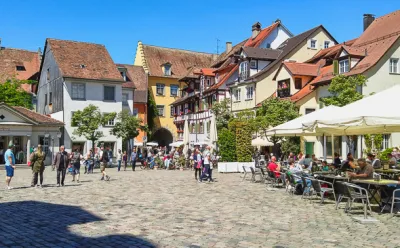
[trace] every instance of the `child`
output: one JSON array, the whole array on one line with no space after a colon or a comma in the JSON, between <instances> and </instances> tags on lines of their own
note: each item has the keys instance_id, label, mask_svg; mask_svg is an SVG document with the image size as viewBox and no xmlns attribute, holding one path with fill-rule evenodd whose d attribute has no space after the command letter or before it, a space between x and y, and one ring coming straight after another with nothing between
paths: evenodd
<instances>
[{"instance_id":1,"label":"child","mask_svg":"<svg viewBox=\"0 0 400 248\"><path fill-rule=\"evenodd\" d=\"M329 167L327 161L323 161L322 164L322 170L325 171L329 171Z\"/></svg>"}]
</instances>

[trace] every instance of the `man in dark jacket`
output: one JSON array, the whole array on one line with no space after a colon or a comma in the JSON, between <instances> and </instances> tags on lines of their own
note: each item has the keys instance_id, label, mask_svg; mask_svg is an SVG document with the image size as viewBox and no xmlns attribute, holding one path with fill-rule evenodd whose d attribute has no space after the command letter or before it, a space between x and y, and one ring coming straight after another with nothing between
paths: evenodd
<instances>
[{"instance_id":1,"label":"man in dark jacket","mask_svg":"<svg viewBox=\"0 0 400 248\"><path fill-rule=\"evenodd\" d=\"M60 175L61 177L61 186L64 186L64 182L67 168L69 163L69 158L68 154L65 150L65 148L64 146L60 146L59 151L54 158L53 165L57 170L57 187L60 187Z\"/></svg>"}]
</instances>

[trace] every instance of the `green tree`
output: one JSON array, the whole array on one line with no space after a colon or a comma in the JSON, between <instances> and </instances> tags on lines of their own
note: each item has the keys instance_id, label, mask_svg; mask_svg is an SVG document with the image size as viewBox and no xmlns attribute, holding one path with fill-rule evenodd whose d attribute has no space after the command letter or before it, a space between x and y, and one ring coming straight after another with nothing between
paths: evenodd
<instances>
[{"instance_id":1,"label":"green tree","mask_svg":"<svg viewBox=\"0 0 400 248\"><path fill-rule=\"evenodd\" d=\"M232 131L226 128L222 128L218 133L218 140L219 154L221 157L222 161L227 162L235 162L236 160L236 140L235 133Z\"/></svg>"},{"instance_id":2,"label":"green tree","mask_svg":"<svg viewBox=\"0 0 400 248\"><path fill-rule=\"evenodd\" d=\"M320 101L326 106L333 105L341 107L358 100L362 99L363 95L358 91L358 88L366 85L366 77L363 75L350 76L340 75L336 75L332 80L329 86L328 91L333 95L329 97L321 98L320 97Z\"/></svg>"},{"instance_id":3,"label":"green tree","mask_svg":"<svg viewBox=\"0 0 400 248\"><path fill-rule=\"evenodd\" d=\"M231 102L229 98L226 98L220 102L216 103L211 107L211 111L216 117L216 123L217 129L218 131L222 129L223 128L228 128L228 124L230 120L231 120L233 116L231 112L231 106L230 104Z\"/></svg>"},{"instance_id":4,"label":"green tree","mask_svg":"<svg viewBox=\"0 0 400 248\"><path fill-rule=\"evenodd\" d=\"M109 120L115 119L117 113L109 113L107 114L101 113L98 107L91 104L87 107L74 113L71 122L72 126L77 128L73 131L73 135L82 136L88 140L92 141L92 147L94 152L95 142L104 136L103 132L97 130L101 126L105 126Z\"/></svg>"},{"instance_id":5,"label":"green tree","mask_svg":"<svg viewBox=\"0 0 400 248\"><path fill-rule=\"evenodd\" d=\"M300 137L286 137L284 138L286 139L282 140L281 145L282 156L284 157L288 157L289 153L292 152L297 155L300 151Z\"/></svg>"},{"instance_id":6,"label":"green tree","mask_svg":"<svg viewBox=\"0 0 400 248\"><path fill-rule=\"evenodd\" d=\"M11 106L19 106L24 107L30 109L32 109L33 105L32 104L32 95L21 88L22 83L23 84L31 84L36 82L37 81L20 80L14 79L10 79L3 83L0 83L0 102L3 102Z\"/></svg>"},{"instance_id":7,"label":"green tree","mask_svg":"<svg viewBox=\"0 0 400 248\"><path fill-rule=\"evenodd\" d=\"M157 105L150 91L149 91L148 95L147 112L147 117L148 135L148 140L152 139L151 138L152 132L154 130L155 126L155 118L159 116Z\"/></svg>"}]
</instances>

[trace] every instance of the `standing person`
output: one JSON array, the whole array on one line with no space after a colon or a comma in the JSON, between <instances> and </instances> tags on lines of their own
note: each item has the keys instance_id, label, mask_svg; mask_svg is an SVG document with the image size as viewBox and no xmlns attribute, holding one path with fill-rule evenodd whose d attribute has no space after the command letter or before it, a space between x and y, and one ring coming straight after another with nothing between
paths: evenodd
<instances>
[{"instance_id":1,"label":"standing person","mask_svg":"<svg viewBox=\"0 0 400 248\"><path fill-rule=\"evenodd\" d=\"M94 161L92 159L93 153L91 148L87 154L86 153L85 162L85 173L83 174L89 174L91 170L92 165Z\"/></svg>"},{"instance_id":2,"label":"standing person","mask_svg":"<svg viewBox=\"0 0 400 248\"><path fill-rule=\"evenodd\" d=\"M136 164L137 154L135 146L132 150L130 162L132 167L132 171L135 171Z\"/></svg>"},{"instance_id":3,"label":"standing person","mask_svg":"<svg viewBox=\"0 0 400 248\"><path fill-rule=\"evenodd\" d=\"M195 174L195 179L199 181L197 182L201 182L201 178L202 162L202 158L200 153L198 149L196 148L194 152L194 158ZM198 173L198 177L197 175Z\"/></svg>"},{"instance_id":4,"label":"standing person","mask_svg":"<svg viewBox=\"0 0 400 248\"><path fill-rule=\"evenodd\" d=\"M104 147L101 147L100 155L100 159L101 163L100 166L100 170L102 174L102 176L101 180L107 179L105 180L109 181L110 179L110 178L106 173L105 171L107 163L109 162L109 153L108 151L104 151Z\"/></svg>"},{"instance_id":5,"label":"standing person","mask_svg":"<svg viewBox=\"0 0 400 248\"><path fill-rule=\"evenodd\" d=\"M79 183L80 171L80 164L82 157L80 153L79 152L78 148L72 153L71 153L70 157L73 168L73 173L72 171L73 178L72 182L75 182L75 179L77 183Z\"/></svg>"},{"instance_id":6,"label":"standing person","mask_svg":"<svg viewBox=\"0 0 400 248\"><path fill-rule=\"evenodd\" d=\"M127 153L125 150L124 153L122 157L124 165L124 171L126 171L128 158Z\"/></svg>"},{"instance_id":7,"label":"standing person","mask_svg":"<svg viewBox=\"0 0 400 248\"><path fill-rule=\"evenodd\" d=\"M253 159L255 163L255 168L258 168L259 166L260 153L258 149L259 148L255 148L254 154L253 155Z\"/></svg>"},{"instance_id":8,"label":"standing person","mask_svg":"<svg viewBox=\"0 0 400 248\"><path fill-rule=\"evenodd\" d=\"M39 144L37 147L37 151L32 154L30 159L32 164L33 178L32 177L31 187L35 187L35 186L39 187L43 187L43 173L45 169L44 161L45 159L45 154L42 150L42 146ZM40 186L38 183L38 177L40 174Z\"/></svg>"},{"instance_id":9,"label":"standing person","mask_svg":"<svg viewBox=\"0 0 400 248\"><path fill-rule=\"evenodd\" d=\"M60 187L60 175L61 177L61 186L64 186L64 183L66 172L67 167L69 163L69 158L68 154L65 150L65 148L64 146L60 146L59 151L56 155L53 162L53 166L57 169L57 187Z\"/></svg>"},{"instance_id":10,"label":"standing person","mask_svg":"<svg viewBox=\"0 0 400 248\"><path fill-rule=\"evenodd\" d=\"M109 167L112 168L113 164L113 159L112 161L113 157L113 153L109 146L108 145L107 150L109 158L108 164L109 162Z\"/></svg>"},{"instance_id":11,"label":"standing person","mask_svg":"<svg viewBox=\"0 0 400 248\"><path fill-rule=\"evenodd\" d=\"M9 143L8 148L4 154L5 165L6 175L6 188L9 190L13 189L12 188L10 185L11 180L14 175L14 169L16 168L15 163L15 157L12 150L13 146L14 145L10 144Z\"/></svg>"},{"instance_id":12,"label":"standing person","mask_svg":"<svg viewBox=\"0 0 400 248\"><path fill-rule=\"evenodd\" d=\"M120 149L118 149L117 156L118 170L119 171L120 171L122 160L122 153ZM126 154L126 152L123 153Z\"/></svg>"},{"instance_id":13,"label":"standing person","mask_svg":"<svg viewBox=\"0 0 400 248\"><path fill-rule=\"evenodd\" d=\"M339 155L336 151L334 154L334 158L333 165L336 169L340 168L342 163L340 159Z\"/></svg>"},{"instance_id":14,"label":"standing person","mask_svg":"<svg viewBox=\"0 0 400 248\"><path fill-rule=\"evenodd\" d=\"M211 183L210 172L210 163L211 159L210 148L211 147L207 146L203 153L203 158L204 164L203 173L201 177L200 176L200 181L205 180L203 179L207 180L208 179Z\"/></svg>"}]
</instances>

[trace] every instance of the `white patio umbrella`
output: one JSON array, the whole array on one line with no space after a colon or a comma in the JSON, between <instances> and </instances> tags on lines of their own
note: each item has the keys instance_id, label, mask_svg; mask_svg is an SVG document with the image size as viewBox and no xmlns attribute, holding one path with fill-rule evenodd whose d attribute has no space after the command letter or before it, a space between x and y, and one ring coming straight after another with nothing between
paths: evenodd
<instances>
[{"instance_id":1,"label":"white patio umbrella","mask_svg":"<svg viewBox=\"0 0 400 248\"><path fill-rule=\"evenodd\" d=\"M334 106L330 106L323 108L306 115L301 116L285 123L269 129L266 133L267 136L317 136L318 133L313 130L303 129L303 124L311 122L321 118L331 117L339 115L341 111L340 107Z\"/></svg>"},{"instance_id":2,"label":"white patio umbrella","mask_svg":"<svg viewBox=\"0 0 400 248\"><path fill-rule=\"evenodd\" d=\"M256 137L258 138L253 139L251 143L252 146L273 146L274 144L266 139L267 138Z\"/></svg>"},{"instance_id":3,"label":"white patio umbrella","mask_svg":"<svg viewBox=\"0 0 400 248\"><path fill-rule=\"evenodd\" d=\"M319 133L325 133L335 135L352 135L375 134L383 133L400 132L400 112L396 110L396 100L400 95L400 85L396 85L386 90L382 91L340 108L339 114L326 116L303 124L304 130Z\"/></svg>"},{"instance_id":4,"label":"white patio umbrella","mask_svg":"<svg viewBox=\"0 0 400 248\"><path fill-rule=\"evenodd\" d=\"M184 154L186 154L189 148L189 126L188 119L186 119L185 122L184 126L183 141L184 146L183 153Z\"/></svg>"},{"instance_id":5,"label":"white patio umbrella","mask_svg":"<svg viewBox=\"0 0 400 248\"><path fill-rule=\"evenodd\" d=\"M156 142L147 142L146 145L149 146L158 146L158 143Z\"/></svg>"},{"instance_id":6,"label":"white patio umbrella","mask_svg":"<svg viewBox=\"0 0 400 248\"><path fill-rule=\"evenodd\" d=\"M183 145L185 143L182 141L177 141L172 143L168 146L173 147L179 147Z\"/></svg>"}]
</instances>

